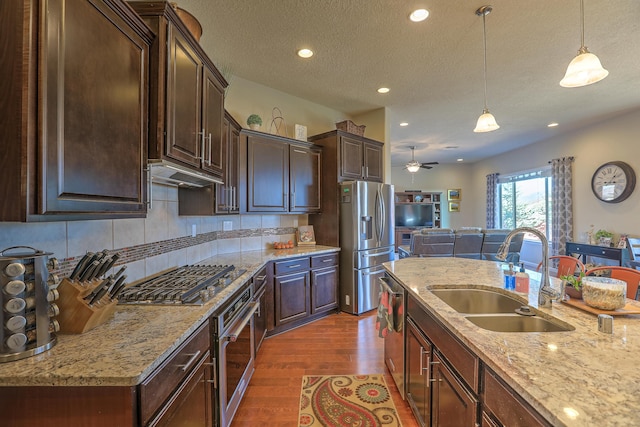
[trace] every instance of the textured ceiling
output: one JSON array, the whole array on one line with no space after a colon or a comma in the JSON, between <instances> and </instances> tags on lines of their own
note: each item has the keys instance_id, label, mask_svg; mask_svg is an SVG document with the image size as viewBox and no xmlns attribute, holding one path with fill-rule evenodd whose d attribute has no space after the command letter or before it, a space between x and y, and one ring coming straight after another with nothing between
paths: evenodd
<instances>
[{"instance_id":1,"label":"textured ceiling","mask_svg":"<svg viewBox=\"0 0 640 427\"><path fill-rule=\"evenodd\" d=\"M409 146L416 145L416 161L454 162L459 157L471 162L538 141L640 106L640 0L585 0L585 43L611 73L606 79L591 86L569 89L557 84L580 46L580 4L578 0L492 1L493 11L486 19L487 29L488 105L501 127L498 131L482 134L472 133L483 106L483 59L482 18L475 15L476 8L488 3L457 0L179 0L178 5L195 15L203 27L202 46L216 64L226 72L349 114L355 114L383 107L388 109L393 167L410 160ZM417 7L427 8L431 14L427 21L412 24L406 17ZM316 54L309 60L302 60L294 54L300 47L310 47ZM375 91L380 86L390 87L391 92L383 96ZM549 122L560 122L560 127L546 128ZM399 127L401 121L410 122L408 127Z\"/></svg>"}]
</instances>

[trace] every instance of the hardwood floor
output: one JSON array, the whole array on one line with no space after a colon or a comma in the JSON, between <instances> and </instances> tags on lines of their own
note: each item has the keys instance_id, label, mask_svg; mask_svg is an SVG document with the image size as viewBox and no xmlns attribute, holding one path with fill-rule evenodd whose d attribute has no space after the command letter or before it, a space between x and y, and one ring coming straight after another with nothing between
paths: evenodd
<instances>
[{"instance_id":1,"label":"hardwood floor","mask_svg":"<svg viewBox=\"0 0 640 427\"><path fill-rule=\"evenodd\" d=\"M329 316L312 323L265 340L257 358L255 372L233 421L232 427L250 426L291 427L298 426L298 409L302 377L304 375L363 374L384 373L386 382L404 427L413 427L417 424L406 402L401 397L393 381L384 364L383 355L383 340L378 337L375 328L375 311L359 317L344 313Z\"/></svg>"}]
</instances>

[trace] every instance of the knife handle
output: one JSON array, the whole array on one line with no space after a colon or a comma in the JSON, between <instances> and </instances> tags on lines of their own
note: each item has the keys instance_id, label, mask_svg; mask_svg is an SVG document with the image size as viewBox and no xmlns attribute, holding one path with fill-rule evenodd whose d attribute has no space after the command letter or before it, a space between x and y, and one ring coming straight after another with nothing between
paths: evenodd
<instances>
[{"instance_id":1,"label":"knife handle","mask_svg":"<svg viewBox=\"0 0 640 427\"><path fill-rule=\"evenodd\" d=\"M78 275L80 275L86 267L90 258L93 256L93 252L87 252L80 260L69 277L70 280L75 280Z\"/></svg>"},{"instance_id":2,"label":"knife handle","mask_svg":"<svg viewBox=\"0 0 640 427\"><path fill-rule=\"evenodd\" d=\"M82 282L86 281L97 267L99 265L99 261L93 261L84 271L80 277L79 280Z\"/></svg>"}]
</instances>

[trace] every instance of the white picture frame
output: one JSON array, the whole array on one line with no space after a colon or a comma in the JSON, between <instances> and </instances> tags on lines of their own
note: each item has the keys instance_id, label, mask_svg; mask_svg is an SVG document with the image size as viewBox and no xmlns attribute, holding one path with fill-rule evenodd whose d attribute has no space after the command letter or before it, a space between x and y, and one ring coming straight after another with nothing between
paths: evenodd
<instances>
[{"instance_id":1,"label":"white picture frame","mask_svg":"<svg viewBox=\"0 0 640 427\"><path fill-rule=\"evenodd\" d=\"M303 125L295 124L295 139L298 140L307 142L307 127Z\"/></svg>"}]
</instances>

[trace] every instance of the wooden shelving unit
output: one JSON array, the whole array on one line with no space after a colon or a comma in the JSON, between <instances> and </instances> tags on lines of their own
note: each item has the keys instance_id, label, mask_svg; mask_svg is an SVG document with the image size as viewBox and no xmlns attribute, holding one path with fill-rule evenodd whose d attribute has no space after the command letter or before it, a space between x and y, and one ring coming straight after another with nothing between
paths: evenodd
<instances>
[{"instance_id":1,"label":"wooden shelving unit","mask_svg":"<svg viewBox=\"0 0 640 427\"><path fill-rule=\"evenodd\" d=\"M395 245L397 250L399 246L409 245L412 232L418 229L425 228L441 228L442 212L441 202L442 200L442 192L407 191L395 192L395 205L408 205L421 204L431 206L433 221L431 225L396 225L395 230Z\"/></svg>"}]
</instances>

